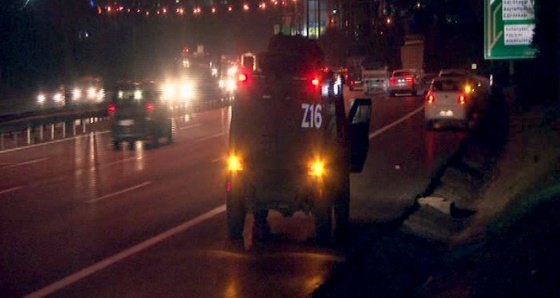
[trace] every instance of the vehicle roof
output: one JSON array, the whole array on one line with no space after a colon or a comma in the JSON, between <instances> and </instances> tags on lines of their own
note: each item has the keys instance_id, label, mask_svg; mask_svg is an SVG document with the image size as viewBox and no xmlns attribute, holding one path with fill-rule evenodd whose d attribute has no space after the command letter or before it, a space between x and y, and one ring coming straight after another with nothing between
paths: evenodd
<instances>
[{"instance_id":1,"label":"vehicle roof","mask_svg":"<svg viewBox=\"0 0 560 298\"><path fill-rule=\"evenodd\" d=\"M417 69L397 69L392 72L392 74L403 73L417 73L421 71Z\"/></svg>"},{"instance_id":2,"label":"vehicle roof","mask_svg":"<svg viewBox=\"0 0 560 298\"><path fill-rule=\"evenodd\" d=\"M469 73L469 71L465 69L457 68L452 68L448 69L441 69L439 73L439 76L454 75L468 75Z\"/></svg>"},{"instance_id":3,"label":"vehicle roof","mask_svg":"<svg viewBox=\"0 0 560 298\"><path fill-rule=\"evenodd\" d=\"M437 92L437 91L452 92L462 92L466 80L465 78L453 77L437 77L433 79L430 90Z\"/></svg>"},{"instance_id":4,"label":"vehicle roof","mask_svg":"<svg viewBox=\"0 0 560 298\"><path fill-rule=\"evenodd\" d=\"M260 70L264 72L285 73L295 73L315 71L325 66L324 61L324 54L316 41L308 39L299 35L292 36L277 34L270 39L267 50L258 55L258 63Z\"/></svg>"},{"instance_id":5,"label":"vehicle roof","mask_svg":"<svg viewBox=\"0 0 560 298\"><path fill-rule=\"evenodd\" d=\"M128 80L126 81L117 81L114 85L113 83L112 89L119 90L135 90L140 89L158 91L160 88L156 82L152 81L132 81Z\"/></svg>"}]
</instances>

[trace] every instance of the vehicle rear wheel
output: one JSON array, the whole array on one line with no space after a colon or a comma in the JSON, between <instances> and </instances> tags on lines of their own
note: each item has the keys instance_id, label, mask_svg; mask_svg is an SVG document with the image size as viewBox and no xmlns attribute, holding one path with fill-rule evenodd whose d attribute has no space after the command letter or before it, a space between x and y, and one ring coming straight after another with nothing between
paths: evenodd
<instances>
[{"instance_id":1,"label":"vehicle rear wheel","mask_svg":"<svg viewBox=\"0 0 560 298\"><path fill-rule=\"evenodd\" d=\"M390 91L389 93L389 97L395 97L395 92Z\"/></svg>"},{"instance_id":2,"label":"vehicle rear wheel","mask_svg":"<svg viewBox=\"0 0 560 298\"><path fill-rule=\"evenodd\" d=\"M333 205L325 202L324 203L320 203L315 206L314 212L316 233L316 238L319 243L324 244L328 244L332 243L333 237Z\"/></svg>"},{"instance_id":3,"label":"vehicle rear wheel","mask_svg":"<svg viewBox=\"0 0 560 298\"><path fill-rule=\"evenodd\" d=\"M434 129L434 121L430 120L426 120L425 122L425 126L426 130L431 131L435 130Z\"/></svg>"},{"instance_id":4,"label":"vehicle rear wheel","mask_svg":"<svg viewBox=\"0 0 560 298\"><path fill-rule=\"evenodd\" d=\"M173 141L173 134L172 129L170 126L169 129L167 133L167 143L168 145L173 143L174 139Z\"/></svg>"},{"instance_id":5,"label":"vehicle rear wheel","mask_svg":"<svg viewBox=\"0 0 560 298\"><path fill-rule=\"evenodd\" d=\"M350 202L350 185L349 176L347 175L341 182L335 195L334 202L333 218L334 224L334 237L335 243L339 244L343 244L348 240L349 236L349 224Z\"/></svg>"},{"instance_id":6,"label":"vehicle rear wheel","mask_svg":"<svg viewBox=\"0 0 560 298\"><path fill-rule=\"evenodd\" d=\"M159 140L161 136L161 132L159 128L157 128L152 131L152 132L148 137L150 148L154 149L159 147Z\"/></svg>"},{"instance_id":7,"label":"vehicle rear wheel","mask_svg":"<svg viewBox=\"0 0 560 298\"><path fill-rule=\"evenodd\" d=\"M120 150L121 148L121 141L119 140L113 140L113 142L112 146L114 150Z\"/></svg>"},{"instance_id":8,"label":"vehicle rear wheel","mask_svg":"<svg viewBox=\"0 0 560 298\"><path fill-rule=\"evenodd\" d=\"M271 236L271 230L267 220L269 212L268 209L258 209L253 212L254 216L253 234L253 238L257 240L268 240Z\"/></svg>"},{"instance_id":9,"label":"vehicle rear wheel","mask_svg":"<svg viewBox=\"0 0 560 298\"><path fill-rule=\"evenodd\" d=\"M243 234L245 219L246 212L245 207L245 199L241 196L232 194L230 191L227 195L226 206L226 212L227 222L228 226L229 238L233 240L238 240L243 239Z\"/></svg>"}]
</instances>

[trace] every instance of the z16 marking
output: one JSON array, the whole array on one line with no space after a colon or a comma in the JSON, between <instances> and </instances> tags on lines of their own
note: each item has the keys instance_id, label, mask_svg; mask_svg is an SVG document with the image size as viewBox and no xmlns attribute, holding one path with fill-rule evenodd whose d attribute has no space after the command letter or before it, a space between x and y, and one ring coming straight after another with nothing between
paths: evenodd
<instances>
[{"instance_id":1,"label":"z16 marking","mask_svg":"<svg viewBox=\"0 0 560 298\"><path fill-rule=\"evenodd\" d=\"M303 112L304 110L301 124L301 128L321 128L322 122L322 104L314 104L302 103L301 106Z\"/></svg>"}]
</instances>

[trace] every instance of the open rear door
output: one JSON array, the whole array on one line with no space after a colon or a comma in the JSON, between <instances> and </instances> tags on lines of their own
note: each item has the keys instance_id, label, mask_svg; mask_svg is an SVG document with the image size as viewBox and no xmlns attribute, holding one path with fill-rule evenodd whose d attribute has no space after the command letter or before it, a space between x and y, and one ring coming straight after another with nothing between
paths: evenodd
<instances>
[{"instance_id":1,"label":"open rear door","mask_svg":"<svg viewBox=\"0 0 560 298\"><path fill-rule=\"evenodd\" d=\"M351 166L350 168L351 172L358 173L362 171L369 149L369 129L370 125L372 101L368 98L361 98L359 99L355 99L352 103L348 117L348 125L350 142L351 156Z\"/></svg>"}]
</instances>

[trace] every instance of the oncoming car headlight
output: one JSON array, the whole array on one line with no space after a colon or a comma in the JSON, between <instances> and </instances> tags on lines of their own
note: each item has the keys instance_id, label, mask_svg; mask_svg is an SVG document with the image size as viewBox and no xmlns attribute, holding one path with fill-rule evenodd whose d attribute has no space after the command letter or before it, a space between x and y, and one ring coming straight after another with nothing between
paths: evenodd
<instances>
[{"instance_id":1,"label":"oncoming car headlight","mask_svg":"<svg viewBox=\"0 0 560 298\"><path fill-rule=\"evenodd\" d=\"M74 88L72 92L72 96L73 100L77 100L81 98L81 89L77 88Z\"/></svg>"},{"instance_id":2,"label":"oncoming car headlight","mask_svg":"<svg viewBox=\"0 0 560 298\"><path fill-rule=\"evenodd\" d=\"M175 85L171 83L168 83L164 85L162 89L163 89L163 96L164 98L169 100L174 98L175 96Z\"/></svg>"},{"instance_id":3,"label":"oncoming car headlight","mask_svg":"<svg viewBox=\"0 0 560 298\"><path fill-rule=\"evenodd\" d=\"M58 92L53 95L53 101L58 103L63 101L64 97L63 96L60 92Z\"/></svg>"},{"instance_id":4,"label":"oncoming car headlight","mask_svg":"<svg viewBox=\"0 0 560 298\"><path fill-rule=\"evenodd\" d=\"M44 103L46 101L46 97L45 94L41 93L39 94L38 94L37 98L37 102L40 103Z\"/></svg>"},{"instance_id":5,"label":"oncoming car headlight","mask_svg":"<svg viewBox=\"0 0 560 298\"><path fill-rule=\"evenodd\" d=\"M236 81L233 79L229 78L227 79L223 79L219 81L219 88L223 89L226 91L231 92L236 90L237 86Z\"/></svg>"},{"instance_id":6,"label":"oncoming car headlight","mask_svg":"<svg viewBox=\"0 0 560 298\"><path fill-rule=\"evenodd\" d=\"M94 88L92 87L87 90L87 97L90 99L94 99L96 96L97 90Z\"/></svg>"},{"instance_id":7,"label":"oncoming car headlight","mask_svg":"<svg viewBox=\"0 0 560 298\"><path fill-rule=\"evenodd\" d=\"M193 98L194 96L194 87L192 83L188 82L183 82L180 87L180 94L182 99L184 100L188 100Z\"/></svg>"},{"instance_id":8,"label":"oncoming car headlight","mask_svg":"<svg viewBox=\"0 0 560 298\"><path fill-rule=\"evenodd\" d=\"M135 91L134 92L134 99L138 100L142 99L142 92L141 90L137 90Z\"/></svg>"}]
</instances>

